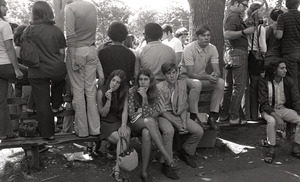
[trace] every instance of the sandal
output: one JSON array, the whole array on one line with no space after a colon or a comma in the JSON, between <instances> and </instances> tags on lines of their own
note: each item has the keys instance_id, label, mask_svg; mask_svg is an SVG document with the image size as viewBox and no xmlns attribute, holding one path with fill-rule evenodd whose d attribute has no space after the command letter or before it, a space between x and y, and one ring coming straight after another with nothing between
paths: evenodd
<instances>
[{"instance_id":1,"label":"sandal","mask_svg":"<svg viewBox=\"0 0 300 182\"><path fill-rule=\"evenodd\" d=\"M116 182L122 182L123 180L120 176L120 171L115 169L115 167L113 167L112 170L113 170L110 176L113 177Z\"/></svg>"},{"instance_id":2,"label":"sandal","mask_svg":"<svg viewBox=\"0 0 300 182\"><path fill-rule=\"evenodd\" d=\"M275 157L275 153L268 153L266 157L264 159L265 162L269 164L271 164L273 161Z\"/></svg>"},{"instance_id":3,"label":"sandal","mask_svg":"<svg viewBox=\"0 0 300 182\"><path fill-rule=\"evenodd\" d=\"M292 156L297 158L300 159L300 152L296 152L292 151L291 154Z\"/></svg>"}]
</instances>

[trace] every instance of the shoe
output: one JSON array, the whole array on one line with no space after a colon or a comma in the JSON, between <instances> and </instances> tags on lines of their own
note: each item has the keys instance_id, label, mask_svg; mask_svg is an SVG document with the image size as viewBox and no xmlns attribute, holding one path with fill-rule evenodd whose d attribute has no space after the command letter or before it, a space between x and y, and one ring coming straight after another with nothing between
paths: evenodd
<instances>
[{"instance_id":1,"label":"shoe","mask_svg":"<svg viewBox=\"0 0 300 182\"><path fill-rule=\"evenodd\" d=\"M275 153L270 153L270 151L264 159L265 162L269 164L271 164L273 161L275 157Z\"/></svg>"},{"instance_id":2,"label":"shoe","mask_svg":"<svg viewBox=\"0 0 300 182\"><path fill-rule=\"evenodd\" d=\"M120 176L120 171L115 169L115 167L113 167L112 170L113 170L110 176L113 177L116 182L122 182L123 180Z\"/></svg>"},{"instance_id":3,"label":"shoe","mask_svg":"<svg viewBox=\"0 0 300 182\"><path fill-rule=\"evenodd\" d=\"M172 168L171 166L164 163L162 169L162 173L167 177L171 179L179 179L179 177L176 173Z\"/></svg>"},{"instance_id":4,"label":"shoe","mask_svg":"<svg viewBox=\"0 0 300 182\"><path fill-rule=\"evenodd\" d=\"M180 169L182 167L177 163L174 162L169 165L173 171L176 171Z\"/></svg>"},{"instance_id":5,"label":"shoe","mask_svg":"<svg viewBox=\"0 0 300 182\"><path fill-rule=\"evenodd\" d=\"M184 161L185 163L193 168L196 168L197 166L196 162L185 152L183 152L185 151L181 152L179 156L180 160Z\"/></svg>"},{"instance_id":6,"label":"shoe","mask_svg":"<svg viewBox=\"0 0 300 182\"><path fill-rule=\"evenodd\" d=\"M229 121L230 125L239 125L240 121L240 119L238 118L234 120L230 119Z\"/></svg>"},{"instance_id":7,"label":"shoe","mask_svg":"<svg viewBox=\"0 0 300 182\"><path fill-rule=\"evenodd\" d=\"M220 129L216 121L216 118L209 116L208 119L208 123L210 126L212 130L218 130L216 131L220 130Z\"/></svg>"}]
</instances>

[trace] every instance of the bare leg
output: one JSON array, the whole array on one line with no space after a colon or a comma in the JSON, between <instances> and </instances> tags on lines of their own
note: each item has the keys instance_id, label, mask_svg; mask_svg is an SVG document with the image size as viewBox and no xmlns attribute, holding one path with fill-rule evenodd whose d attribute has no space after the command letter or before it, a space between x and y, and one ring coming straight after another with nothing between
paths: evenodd
<instances>
[{"instance_id":1,"label":"bare leg","mask_svg":"<svg viewBox=\"0 0 300 182\"><path fill-rule=\"evenodd\" d=\"M151 137L149 132L145 127L142 131L142 170L141 175L146 179L147 179L148 173L147 174L147 169L149 162L151 151Z\"/></svg>"}]
</instances>

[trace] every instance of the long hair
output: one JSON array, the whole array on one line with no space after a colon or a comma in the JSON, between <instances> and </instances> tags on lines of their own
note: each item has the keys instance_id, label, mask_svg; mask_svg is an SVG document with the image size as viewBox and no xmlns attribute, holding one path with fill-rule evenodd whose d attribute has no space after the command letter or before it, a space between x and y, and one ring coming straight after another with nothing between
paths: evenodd
<instances>
[{"instance_id":1,"label":"long hair","mask_svg":"<svg viewBox=\"0 0 300 182\"><path fill-rule=\"evenodd\" d=\"M274 60L272 60L272 62L267 66L266 71L265 77L268 78L269 81L272 81L274 78L277 72L277 69L280 63L285 63L285 61L281 58L276 58L278 57L274 58Z\"/></svg>"},{"instance_id":2,"label":"long hair","mask_svg":"<svg viewBox=\"0 0 300 182\"><path fill-rule=\"evenodd\" d=\"M51 7L47 2L43 1L38 1L34 3L32 9L32 21L34 21L38 20L46 23L53 24L54 24L54 16L53 11Z\"/></svg>"},{"instance_id":3,"label":"long hair","mask_svg":"<svg viewBox=\"0 0 300 182\"><path fill-rule=\"evenodd\" d=\"M112 79L116 76L117 76L121 79L120 86L116 91L112 92L112 97L114 96L116 96L116 100L117 104L112 104L117 108L113 108L116 109L120 114L122 113L126 97L127 97L128 93L127 85L127 81L125 72L119 69L112 72L109 76L105 84L101 90L102 90L103 94L107 92L106 91L110 89L110 83ZM105 103L107 99L105 96L102 100L104 104ZM112 102L114 102L114 99L112 98Z\"/></svg>"},{"instance_id":4,"label":"long hair","mask_svg":"<svg viewBox=\"0 0 300 182\"><path fill-rule=\"evenodd\" d=\"M7 4L5 0L0 0L0 6L6 6ZM5 19L1 11L0 12L0 18L4 20L5 20Z\"/></svg>"},{"instance_id":5,"label":"long hair","mask_svg":"<svg viewBox=\"0 0 300 182\"><path fill-rule=\"evenodd\" d=\"M139 78L141 75L145 75L145 76L149 77L150 80L150 84L148 90L147 89L148 102L150 105L155 104L158 98L158 93L156 85L156 81L154 75L150 69L144 69L139 72L136 79L134 89L134 100L138 102L137 103L140 107L142 104L142 98L140 94L137 91L140 86L139 83Z\"/></svg>"}]
</instances>

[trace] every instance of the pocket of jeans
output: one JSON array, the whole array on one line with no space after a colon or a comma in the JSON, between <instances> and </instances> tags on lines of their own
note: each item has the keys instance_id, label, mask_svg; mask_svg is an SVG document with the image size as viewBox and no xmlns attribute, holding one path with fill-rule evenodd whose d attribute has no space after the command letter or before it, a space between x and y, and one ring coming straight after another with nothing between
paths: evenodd
<instances>
[{"instance_id":1,"label":"pocket of jeans","mask_svg":"<svg viewBox=\"0 0 300 182\"><path fill-rule=\"evenodd\" d=\"M96 64L98 63L98 59L95 47L94 46L90 46L92 47L89 47L89 51L87 57L87 64L91 65Z\"/></svg>"},{"instance_id":2,"label":"pocket of jeans","mask_svg":"<svg viewBox=\"0 0 300 182\"><path fill-rule=\"evenodd\" d=\"M75 57L76 57L75 60L72 60L72 66L73 70L77 70L81 68L82 66L86 64L87 59L86 59L88 55L89 51L88 47L79 47L81 48L76 48Z\"/></svg>"}]
</instances>

